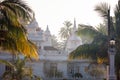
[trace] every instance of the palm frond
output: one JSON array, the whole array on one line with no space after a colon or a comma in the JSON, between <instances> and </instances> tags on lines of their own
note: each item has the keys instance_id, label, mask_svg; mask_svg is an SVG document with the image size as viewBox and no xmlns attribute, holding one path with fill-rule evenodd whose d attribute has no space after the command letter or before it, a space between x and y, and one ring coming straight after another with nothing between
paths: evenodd
<instances>
[{"instance_id":1,"label":"palm frond","mask_svg":"<svg viewBox=\"0 0 120 80\"><path fill-rule=\"evenodd\" d=\"M31 21L34 16L33 14L34 14L31 8L27 5L26 4L24 1L20 0L6 0L1 3L1 4L5 5L3 6L9 8L10 10L14 12L15 15L17 15L17 17L23 18L23 20Z\"/></svg>"},{"instance_id":2,"label":"palm frond","mask_svg":"<svg viewBox=\"0 0 120 80\"><path fill-rule=\"evenodd\" d=\"M99 16L101 16L107 19L108 13L108 11L110 8L109 4L105 3L100 3L100 5L96 5L95 10L96 11L101 15Z\"/></svg>"},{"instance_id":3,"label":"palm frond","mask_svg":"<svg viewBox=\"0 0 120 80\"><path fill-rule=\"evenodd\" d=\"M0 63L4 64L13 68L15 68L15 67L12 63L5 60L0 59Z\"/></svg>"},{"instance_id":4,"label":"palm frond","mask_svg":"<svg viewBox=\"0 0 120 80\"><path fill-rule=\"evenodd\" d=\"M69 21L66 21L62 24L64 24L64 27L61 28L59 32L60 37L64 39L66 39L70 36L71 32L71 28L72 30L71 25L73 24Z\"/></svg>"},{"instance_id":5,"label":"palm frond","mask_svg":"<svg viewBox=\"0 0 120 80\"><path fill-rule=\"evenodd\" d=\"M96 28L98 32L99 32L104 35L107 35L107 26L104 24L99 24Z\"/></svg>"},{"instance_id":6,"label":"palm frond","mask_svg":"<svg viewBox=\"0 0 120 80\"><path fill-rule=\"evenodd\" d=\"M77 34L81 36L87 36L92 38L99 33L94 27L89 25L79 24L79 25L78 29Z\"/></svg>"},{"instance_id":7,"label":"palm frond","mask_svg":"<svg viewBox=\"0 0 120 80\"><path fill-rule=\"evenodd\" d=\"M104 35L98 34L100 35L97 35L91 44L84 44L78 47L77 49L70 53L69 58L74 59L75 59L79 57L84 55L87 56L91 57L93 59L97 59L97 57L103 57L103 58L107 56L107 46L108 48L107 44L107 40L108 38Z\"/></svg>"},{"instance_id":8,"label":"palm frond","mask_svg":"<svg viewBox=\"0 0 120 80\"><path fill-rule=\"evenodd\" d=\"M116 34L118 38L120 35L120 3L117 5L116 6L114 11L115 17L116 22L115 20L115 22Z\"/></svg>"},{"instance_id":9,"label":"palm frond","mask_svg":"<svg viewBox=\"0 0 120 80\"><path fill-rule=\"evenodd\" d=\"M96 56L98 48L96 45L85 44L80 46L69 55L70 56L68 57L73 59L84 55L92 57L92 58Z\"/></svg>"},{"instance_id":10,"label":"palm frond","mask_svg":"<svg viewBox=\"0 0 120 80\"><path fill-rule=\"evenodd\" d=\"M37 55L38 57L36 46L35 48L35 44L34 46L27 38L26 30L23 25L20 21L20 19L24 20L25 21L30 21L32 20L34 16L32 16L32 14L34 15L33 12L26 3L21 0L4 0L0 2L0 7L1 5L0 12L1 12L0 15L2 15L2 19L0 19L0 23L2 26L3 27L7 30L7 35L4 36L5 40L3 42L2 41L0 45L1 49L9 51L12 53L13 53L13 52L17 54L20 53L24 54L25 56L29 56L31 59L32 55L35 59L35 57L38 58Z\"/></svg>"}]
</instances>

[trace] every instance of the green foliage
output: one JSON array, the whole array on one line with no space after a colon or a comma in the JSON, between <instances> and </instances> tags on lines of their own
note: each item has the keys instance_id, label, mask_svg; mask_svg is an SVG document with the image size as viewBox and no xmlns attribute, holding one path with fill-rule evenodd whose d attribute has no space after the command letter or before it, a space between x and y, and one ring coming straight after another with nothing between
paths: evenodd
<instances>
[{"instance_id":1,"label":"green foliage","mask_svg":"<svg viewBox=\"0 0 120 80\"><path fill-rule=\"evenodd\" d=\"M15 67L12 63L5 60L1 60L0 58L0 63L4 64L13 68L14 70L15 68Z\"/></svg>"},{"instance_id":2,"label":"green foliage","mask_svg":"<svg viewBox=\"0 0 120 80\"><path fill-rule=\"evenodd\" d=\"M98 32L97 31L94 27L89 25L79 24L79 26L77 32L78 35L83 36L92 37L92 38L96 35L97 35Z\"/></svg>"},{"instance_id":3,"label":"green foliage","mask_svg":"<svg viewBox=\"0 0 120 80\"><path fill-rule=\"evenodd\" d=\"M109 26L110 24L110 30L108 30L108 33L110 33L109 37L110 39L113 38L116 40L116 47L117 53L115 57L115 64L116 68L117 78L119 80L120 78L119 74L120 76L119 72L120 68L119 63L120 65L119 57L120 59L120 45L119 47L120 43L120 0L118 0L118 3L115 7L114 12L114 16L113 17L109 16L107 18L108 19L110 20ZM101 7L99 11L101 12L99 13L101 13L103 9L107 11L108 11L108 9L106 10L105 6L106 8L105 4L104 6L103 4L104 8ZM103 16L103 18L107 19L106 18L106 17ZM107 16L109 13L106 13ZM98 5L99 7L101 6L99 5ZM103 15L102 13L101 15ZM109 19L109 17L110 17L110 18ZM119 68L118 69L118 67L119 67Z\"/></svg>"},{"instance_id":4,"label":"green foliage","mask_svg":"<svg viewBox=\"0 0 120 80\"><path fill-rule=\"evenodd\" d=\"M101 27L101 29L95 28L97 29L93 29L93 27L89 26L83 25L83 28L80 27L79 34L81 35L85 35L83 34L93 37L93 42L90 44L85 44L80 46L74 51L70 54L70 58L76 58L84 54L86 55L87 52L87 56L89 53L89 56L93 57L94 59L97 57L105 58L109 57L106 55L108 55L107 51L108 47L108 40L113 39L113 37L116 41L116 47L117 53L115 57L115 62L117 77L118 80L120 79L119 77L120 73L119 75L120 67L120 60L119 62L120 54L120 1L118 1L118 3L115 8L114 10L114 14L113 18L112 15L111 17L109 12L110 10L110 6L106 3L101 3L101 4L96 6L95 9L104 19L105 23L106 21L110 24L107 25L109 25L107 29L106 27L106 31L103 31ZM94 54L94 57L93 56Z\"/></svg>"},{"instance_id":5,"label":"green foliage","mask_svg":"<svg viewBox=\"0 0 120 80\"><path fill-rule=\"evenodd\" d=\"M0 48L1 50L5 50L10 52L14 54L22 53L22 54L31 58L31 57L36 58L38 58L37 49L35 45L28 40L26 30L24 26L26 26L21 23L23 20L26 23L31 22L34 17L34 13L33 12L29 7L29 6L25 4L22 0L3 0L0 2ZM7 31L6 32L2 33L3 31ZM4 37L2 36L1 35L4 35Z\"/></svg>"},{"instance_id":6,"label":"green foliage","mask_svg":"<svg viewBox=\"0 0 120 80\"><path fill-rule=\"evenodd\" d=\"M99 26L99 28L95 28L91 26L87 25L78 25L80 26L78 30L78 34L85 36L91 36L93 39L92 43L88 44L84 44L80 46L70 54L69 58L71 59L78 58L81 56L86 56L86 58L91 57L91 58L96 60L98 57L103 57L104 58L108 56L107 53L107 46L108 48L107 43L108 37L102 33L103 31L101 28L105 27L103 26Z\"/></svg>"},{"instance_id":7,"label":"green foliage","mask_svg":"<svg viewBox=\"0 0 120 80\"><path fill-rule=\"evenodd\" d=\"M37 76L33 75L32 70L31 68L26 66L25 63L27 59L28 58L24 58L23 60L18 57L14 62L9 62L4 60L0 60L0 63L2 63L10 67L12 69L10 70L5 71L2 77L3 80L10 78L9 79L9 80L13 80L15 78L18 80L25 80L23 79L32 80L42 80Z\"/></svg>"},{"instance_id":8,"label":"green foliage","mask_svg":"<svg viewBox=\"0 0 120 80\"><path fill-rule=\"evenodd\" d=\"M107 19L108 17L107 13L108 15L108 9L110 9L110 5L106 3L100 3L100 5L96 5L95 7L95 11L97 11L100 15L101 16L105 18L103 19Z\"/></svg>"},{"instance_id":9,"label":"green foliage","mask_svg":"<svg viewBox=\"0 0 120 80\"><path fill-rule=\"evenodd\" d=\"M99 24L96 28L98 32L99 32L104 35L107 35L107 26L104 24Z\"/></svg>"},{"instance_id":10,"label":"green foliage","mask_svg":"<svg viewBox=\"0 0 120 80\"><path fill-rule=\"evenodd\" d=\"M93 77L96 78L101 78L102 79L105 74L106 76L106 69L105 71L106 68L104 64L101 64L94 62L90 64L89 65L87 69L87 73Z\"/></svg>"},{"instance_id":11,"label":"green foliage","mask_svg":"<svg viewBox=\"0 0 120 80\"><path fill-rule=\"evenodd\" d=\"M72 23L70 21L66 21L62 24L64 24L64 27L61 28L59 32L60 37L64 39L66 39L70 36L71 32L71 27Z\"/></svg>"}]
</instances>

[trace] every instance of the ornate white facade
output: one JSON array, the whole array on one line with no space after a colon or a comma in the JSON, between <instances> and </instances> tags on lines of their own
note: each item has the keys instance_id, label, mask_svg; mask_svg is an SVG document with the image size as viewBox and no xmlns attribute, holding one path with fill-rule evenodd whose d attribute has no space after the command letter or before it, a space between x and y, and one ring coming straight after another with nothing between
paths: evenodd
<instances>
[{"instance_id":1,"label":"ornate white facade","mask_svg":"<svg viewBox=\"0 0 120 80\"><path fill-rule=\"evenodd\" d=\"M51 79L55 78L54 80L66 78L69 80L69 79L73 79L74 78L73 75L77 74L75 73L80 73L82 75L82 79L87 80L87 79L90 80L90 79L93 80L93 79L88 73L86 70L91 62L91 61L86 59L84 60L70 60L68 59L69 53L76 49L78 46L82 45L82 41L81 38L76 35L76 22L74 19L74 25L73 27L71 36L67 39L67 41L66 45L65 50L61 51L53 47L51 43L51 35L48 25L47 27L45 31L44 31L37 27L35 28L37 29L30 29L33 27L28 27L31 25L28 26L27 30L30 31L29 35L27 35L32 37L30 38L31 37L27 37L34 42L39 48L40 61L31 63L28 63L26 64L32 66L33 69L35 74L40 76L44 79L47 80L53 78ZM35 32L34 36L31 36L31 31L29 30L37 30L32 32ZM34 28L36 27L33 26Z\"/></svg>"},{"instance_id":2,"label":"ornate white facade","mask_svg":"<svg viewBox=\"0 0 120 80\"><path fill-rule=\"evenodd\" d=\"M68 59L68 57L69 53L76 49L78 46L82 45L82 41L81 41L80 37L79 37L75 34L76 30L76 22L74 19L74 24L71 36L68 38L67 43L65 50L61 51L53 47L51 41L51 35L48 25L45 31L41 30L38 25L35 19L32 23L27 26L28 36L29 40L30 40L36 44L39 49L39 56L40 60L38 61L31 62L27 62L26 65L31 66L35 75L39 76L45 80L49 80L49 79L53 80L57 80L59 79L63 80L65 78L69 80L73 80L75 78L74 75L79 73L79 75L83 75L82 76L81 80L93 80L93 78L88 74L87 69L87 68L91 62L91 61L86 59L84 60L72 60L72 61ZM6 66L0 64L0 72L3 72L6 69L2 66ZM2 54L0 54L0 58L8 59L7 55L6 57ZM2 73L0 74L1 75Z\"/></svg>"}]
</instances>

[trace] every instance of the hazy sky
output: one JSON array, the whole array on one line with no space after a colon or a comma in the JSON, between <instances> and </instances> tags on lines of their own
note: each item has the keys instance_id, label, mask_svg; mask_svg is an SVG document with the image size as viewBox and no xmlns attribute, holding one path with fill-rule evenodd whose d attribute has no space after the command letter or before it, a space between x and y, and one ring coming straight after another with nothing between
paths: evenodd
<instances>
[{"instance_id":1,"label":"hazy sky","mask_svg":"<svg viewBox=\"0 0 120 80\"><path fill-rule=\"evenodd\" d=\"M76 18L77 25L78 24L85 24L94 25L92 26L98 25L101 21L102 23L102 19L97 12L94 11L95 5L99 4L101 2L106 2L110 4L112 9L113 11L113 9L117 3L118 0L25 0L31 7L35 12L35 16L40 28L44 30L45 30L47 25L48 25L51 32L51 34L53 34L57 35L59 32L60 28L64 26L63 23L63 22L67 20L72 22L73 24L74 18Z\"/></svg>"}]
</instances>

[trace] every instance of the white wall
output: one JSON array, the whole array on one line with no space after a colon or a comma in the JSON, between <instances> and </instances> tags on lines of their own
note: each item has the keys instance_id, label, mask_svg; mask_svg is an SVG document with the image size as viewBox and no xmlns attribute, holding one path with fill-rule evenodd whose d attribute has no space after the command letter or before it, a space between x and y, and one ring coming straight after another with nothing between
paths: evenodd
<instances>
[{"instance_id":1,"label":"white wall","mask_svg":"<svg viewBox=\"0 0 120 80\"><path fill-rule=\"evenodd\" d=\"M57 66L59 71L63 72L63 77L66 78L67 76L67 65L66 61L61 61L63 62L59 62L58 65L59 66Z\"/></svg>"},{"instance_id":2,"label":"white wall","mask_svg":"<svg viewBox=\"0 0 120 80\"><path fill-rule=\"evenodd\" d=\"M43 68L43 62L37 61L33 61L35 62L27 62L26 65L32 67L34 75L41 76L39 77L44 77Z\"/></svg>"},{"instance_id":3,"label":"white wall","mask_svg":"<svg viewBox=\"0 0 120 80\"><path fill-rule=\"evenodd\" d=\"M5 65L0 63L0 78L3 73L4 73L5 69Z\"/></svg>"}]
</instances>

